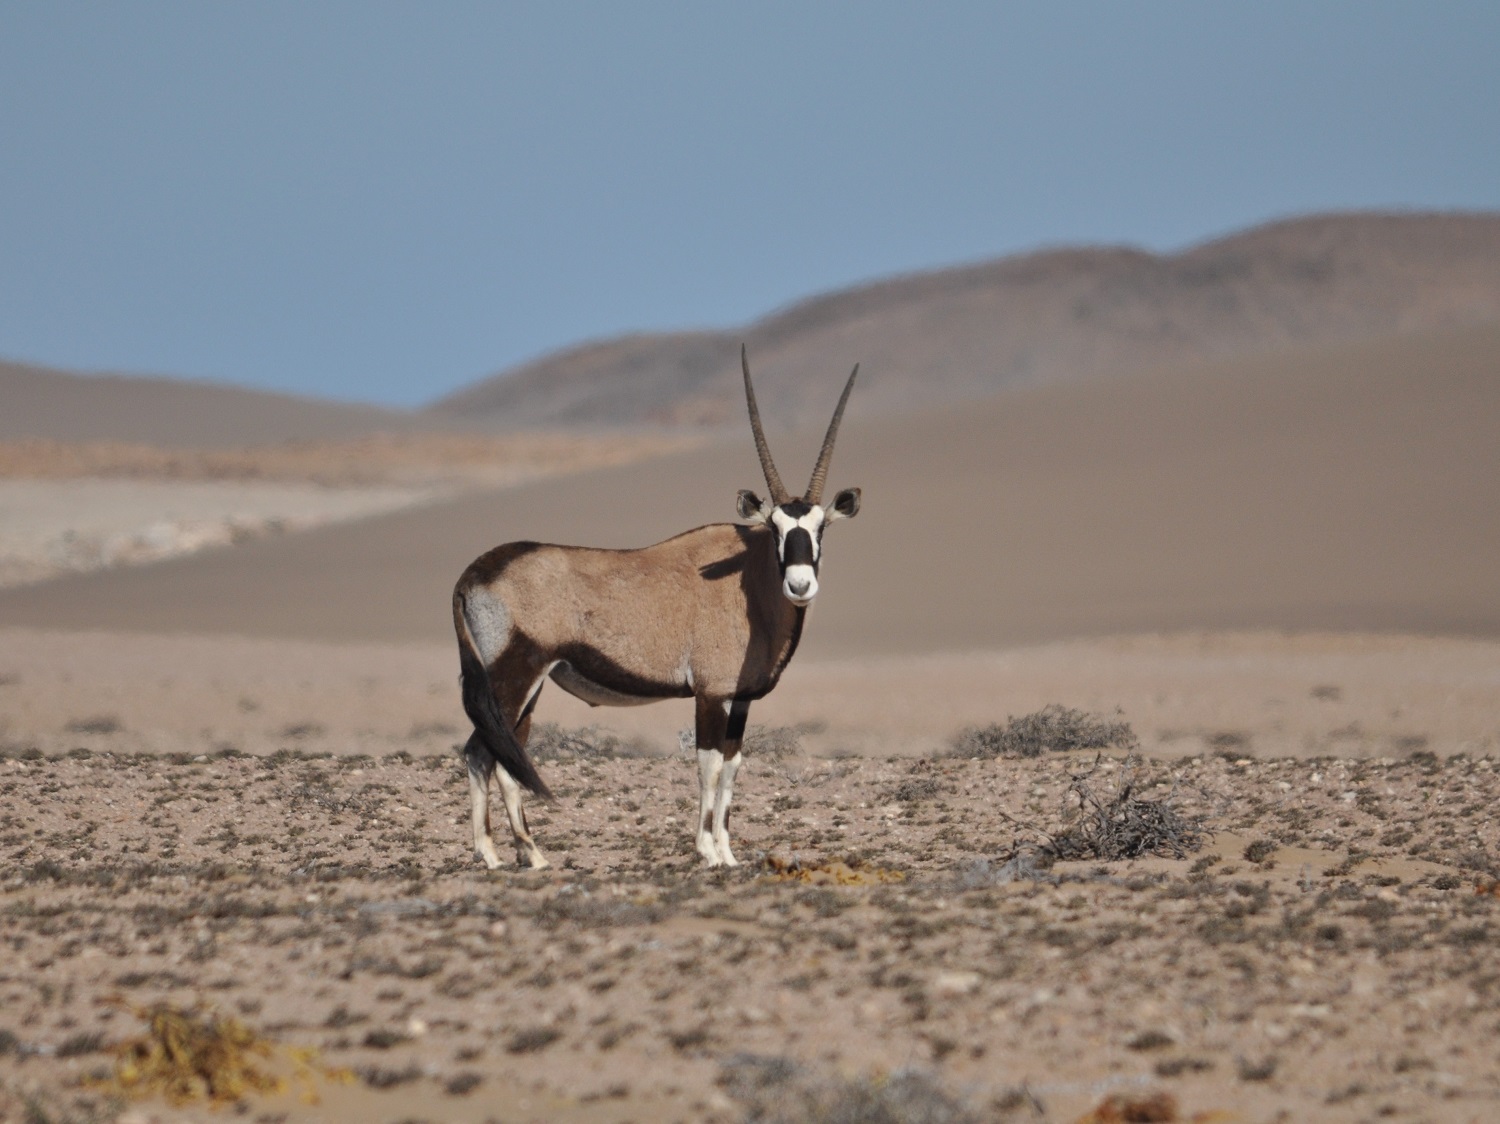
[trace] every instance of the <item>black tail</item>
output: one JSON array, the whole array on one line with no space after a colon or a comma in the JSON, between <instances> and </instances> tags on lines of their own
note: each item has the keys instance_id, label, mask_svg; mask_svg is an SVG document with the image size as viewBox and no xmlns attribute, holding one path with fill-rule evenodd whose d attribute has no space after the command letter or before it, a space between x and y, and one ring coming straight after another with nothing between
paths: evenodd
<instances>
[{"instance_id":1,"label":"black tail","mask_svg":"<svg viewBox=\"0 0 1500 1124\"><path fill-rule=\"evenodd\" d=\"M493 688L465 627L460 630L459 641L463 706L483 745L499 765L522 786L540 796L551 799L552 795L500 710Z\"/></svg>"}]
</instances>

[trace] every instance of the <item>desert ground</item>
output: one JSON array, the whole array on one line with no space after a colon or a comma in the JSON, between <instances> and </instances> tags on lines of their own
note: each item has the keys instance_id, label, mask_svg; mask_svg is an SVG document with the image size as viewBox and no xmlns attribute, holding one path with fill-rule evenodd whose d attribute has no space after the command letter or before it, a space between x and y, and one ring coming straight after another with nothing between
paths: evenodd
<instances>
[{"instance_id":1,"label":"desert ground","mask_svg":"<svg viewBox=\"0 0 1500 1124\"><path fill-rule=\"evenodd\" d=\"M658 726L602 727L549 691L533 746L558 800L531 804L531 824L554 868L488 872L471 855L452 656L438 648L7 631L0 634L4 759L0 760L2 1113L5 1119L204 1120L207 1107L121 1097L112 1050L144 1033L140 1012L159 1004L233 1017L279 1045L317 1050L284 1093L245 1095L237 1112L251 1120L613 1121L634 1120L1489 1120L1500 1111L1500 1059L1489 1044L1500 1018L1493 968L1500 841L1488 810L1500 792L1500 643L1400 637L1191 634L1070 642L930 663L898 708L892 661L818 660L797 668L751 729L733 822L739 869L703 870L691 849L696 770L672 732L689 720L685 703L657 705ZM1162 853L1126 858L1068 857L1084 794L1116 809L1168 810L1197 837L1153 836ZM1002 736L1008 723L1052 702L1092 709L1110 744L1091 749Z\"/></svg>"},{"instance_id":2,"label":"desert ground","mask_svg":"<svg viewBox=\"0 0 1500 1124\"><path fill-rule=\"evenodd\" d=\"M297 413L288 403L214 445L90 427L0 445L4 502L0 555L16 561L0 620L0 1121L568 1121L1485 1121L1500 1118L1499 831L1491 819L1500 773L1500 334L1491 326L1281 352L1088 384L1024 387L978 403L848 419L829 484L865 488L861 518L829 532L822 592L783 684L753 709L731 827L740 867L703 870L691 846L697 787L685 702L606 712L544 690L532 748L557 799L527 805L550 870L486 869L473 857L448 594L463 565L496 542L530 538L629 547L732 514L735 488L761 485L747 435L520 435L356 434L344 413L307 438L264 437ZM174 518L232 530L155 554L102 548ZM822 427L770 436L785 475L806 471ZM85 565L56 554L66 534L102 544Z\"/></svg>"}]
</instances>

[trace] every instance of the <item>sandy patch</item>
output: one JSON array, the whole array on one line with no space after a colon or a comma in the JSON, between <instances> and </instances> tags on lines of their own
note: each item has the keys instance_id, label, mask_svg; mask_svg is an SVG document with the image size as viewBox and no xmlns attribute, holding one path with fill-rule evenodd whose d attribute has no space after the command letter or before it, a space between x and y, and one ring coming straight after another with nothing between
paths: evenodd
<instances>
[{"instance_id":1,"label":"sandy patch","mask_svg":"<svg viewBox=\"0 0 1500 1124\"><path fill-rule=\"evenodd\" d=\"M221 449L175 449L116 442L64 442L36 439L0 443L0 588L37 582L59 576L142 564L390 512L479 489L505 488L549 476L632 462L696 444L694 439L628 435L599 437L535 433L496 438L459 434L375 435L338 441L302 441L269 446Z\"/></svg>"},{"instance_id":2,"label":"sandy patch","mask_svg":"<svg viewBox=\"0 0 1500 1124\"><path fill-rule=\"evenodd\" d=\"M0 479L0 587L20 585L63 575L151 562L331 523L381 514L426 501L442 493L432 488L404 487L333 488L303 483L235 483L208 481L155 481L83 478L79 479Z\"/></svg>"},{"instance_id":3,"label":"sandy patch","mask_svg":"<svg viewBox=\"0 0 1500 1124\"><path fill-rule=\"evenodd\" d=\"M1263 633L1185 634L1075 641L985 653L794 661L777 690L750 710L751 729L792 729L809 752L820 755L919 756L941 752L961 728L997 723L1056 702L1129 721L1150 753L1175 758L1232 746L1252 756L1404 756L1420 749L1444 755L1500 752L1500 642L1393 636L1290 635ZM0 629L0 738L61 753L73 746L72 726L107 719L132 751L184 751L206 739L260 754L295 745L340 753L376 738L391 753L425 737L461 741L468 728L458 697L456 649L443 645L337 644L224 637L69 633ZM589 727L669 753L693 718L690 701L670 701L639 708L589 708L550 684L541 694L538 721Z\"/></svg>"}]
</instances>

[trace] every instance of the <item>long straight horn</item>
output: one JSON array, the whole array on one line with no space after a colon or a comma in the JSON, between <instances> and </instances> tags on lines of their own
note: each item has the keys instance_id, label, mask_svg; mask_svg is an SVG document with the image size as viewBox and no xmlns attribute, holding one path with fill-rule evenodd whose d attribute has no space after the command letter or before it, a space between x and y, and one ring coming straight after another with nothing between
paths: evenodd
<instances>
[{"instance_id":1,"label":"long straight horn","mask_svg":"<svg viewBox=\"0 0 1500 1124\"><path fill-rule=\"evenodd\" d=\"M856 363L839 400L826 435L805 496L807 503L820 504L837 434L845 407L855 382L859 367Z\"/></svg>"},{"instance_id":2,"label":"long straight horn","mask_svg":"<svg viewBox=\"0 0 1500 1124\"><path fill-rule=\"evenodd\" d=\"M750 372L745 345L742 344L742 366L749 416L755 443L772 502L778 506L786 502L790 497L783 484L775 466L764 434Z\"/></svg>"}]
</instances>

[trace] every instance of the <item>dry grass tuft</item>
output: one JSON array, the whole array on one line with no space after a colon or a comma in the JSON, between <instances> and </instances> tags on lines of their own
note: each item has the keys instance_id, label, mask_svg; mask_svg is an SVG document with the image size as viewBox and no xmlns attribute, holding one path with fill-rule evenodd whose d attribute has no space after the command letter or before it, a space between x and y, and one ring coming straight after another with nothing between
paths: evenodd
<instances>
[{"instance_id":1,"label":"dry grass tuft","mask_svg":"<svg viewBox=\"0 0 1500 1124\"><path fill-rule=\"evenodd\" d=\"M905 873L876 867L852 866L842 861L832 861L824 863L804 863L794 858L789 860L775 855L768 855L765 860L768 881L797 882L818 885L869 886L905 881Z\"/></svg>"},{"instance_id":2,"label":"dry grass tuft","mask_svg":"<svg viewBox=\"0 0 1500 1124\"><path fill-rule=\"evenodd\" d=\"M1181 1116L1177 1100L1171 1093L1163 1091L1139 1097L1117 1094L1109 1096L1078 1120L1077 1124L1170 1124L1190 1120L1206 1120L1214 1118L1200 1115L1190 1118Z\"/></svg>"},{"instance_id":3,"label":"dry grass tuft","mask_svg":"<svg viewBox=\"0 0 1500 1124\"><path fill-rule=\"evenodd\" d=\"M274 1070L291 1068L296 1078L306 1084L306 1098L313 1101L312 1084L315 1075L342 1082L350 1079L344 1071L315 1067L312 1051L280 1048L237 1019L200 1010L184 1011L164 1004L148 1008L128 1008L147 1024L146 1033L117 1047L114 1077L106 1082L127 1096L159 1095L175 1105L205 1101L213 1105L234 1103L253 1093L276 1093L286 1090L289 1080ZM290 1065L276 1065L281 1058Z\"/></svg>"},{"instance_id":4,"label":"dry grass tuft","mask_svg":"<svg viewBox=\"0 0 1500 1124\"><path fill-rule=\"evenodd\" d=\"M955 755L973 758L1017 757L1034 758L1050 751L1117 748L1129 751L1139 746L1139 739L1128 723L1103 719L1083 711L1051 703L1039 711L1019 718L1011 717L1004 726L996 724L965 729L956 736L953 743Z\"/></svg>"}]
</instances>

